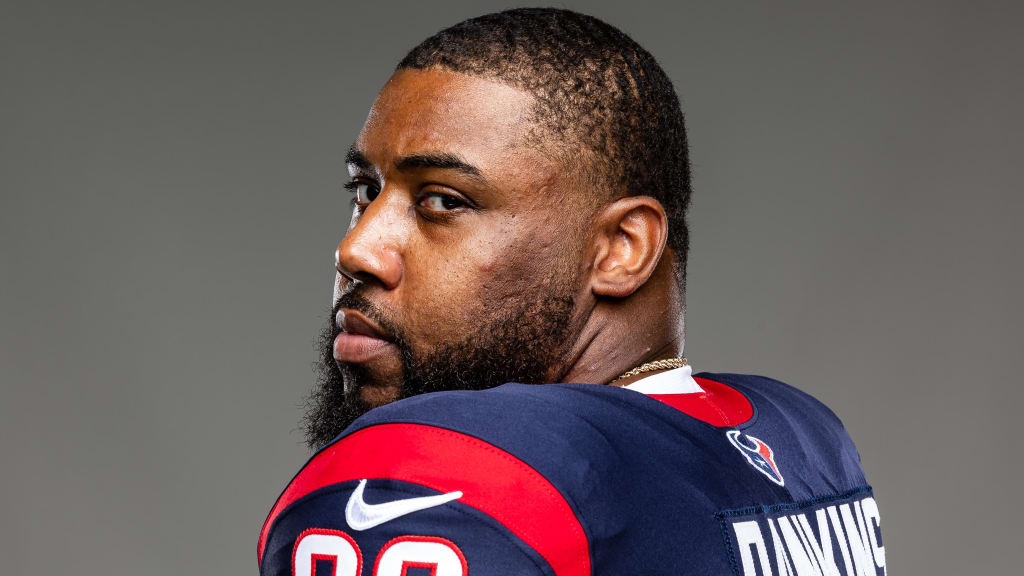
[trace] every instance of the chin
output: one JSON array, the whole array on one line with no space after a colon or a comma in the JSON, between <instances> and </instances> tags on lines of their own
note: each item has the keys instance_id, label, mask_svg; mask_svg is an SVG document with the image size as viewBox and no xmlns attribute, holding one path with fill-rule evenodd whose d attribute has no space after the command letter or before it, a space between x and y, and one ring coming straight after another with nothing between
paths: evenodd
<instances>
[{"instance_id":1,"label":"chin","mask_svg":"<svg viewBox=\"0 0 1024 576\"><path fill-rule=\"evenodd\" d=\"M382 406L395 401L401 398L401 387L394 385L363 385L358 392L360 398L365 405L372 409Z\"/></svg>"}]
</instances>

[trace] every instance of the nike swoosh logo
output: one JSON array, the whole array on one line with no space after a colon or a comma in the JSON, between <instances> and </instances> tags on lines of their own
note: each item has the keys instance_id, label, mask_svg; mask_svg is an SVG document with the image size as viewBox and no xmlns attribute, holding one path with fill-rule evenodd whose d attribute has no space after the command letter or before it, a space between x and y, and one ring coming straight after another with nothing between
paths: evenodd
<instances>
[{"instance_id":1,"label":"nike swoosh logo","mask_svg":"<svg viewBox=\"0 0 1024 576\"><path fill-rule=\"evenodd\" d=\"M460 490L438 495L412 498L377 504L369 504L364 501L363 496L367 480L363 478L351 495L345 509L346 521L353 530L360 531L366 530L408 514L438 506L459 499L464 495Z\"/></svg>"}]
</instances>

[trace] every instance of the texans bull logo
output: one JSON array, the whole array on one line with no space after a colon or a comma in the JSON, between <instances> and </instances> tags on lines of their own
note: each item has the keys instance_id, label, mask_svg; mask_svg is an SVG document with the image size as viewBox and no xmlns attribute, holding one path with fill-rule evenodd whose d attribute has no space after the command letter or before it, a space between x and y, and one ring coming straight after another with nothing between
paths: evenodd
<instances>
[{"instance_id":1,"label":"texans bull logo","mask_svg":"<svg viewBox=\"0 0 1024 576\"><path fill-rule=\"evenodd\" d=\"M784 486L784 480L775 461L773 450L761 440L752 436L744 434L737 430L731 430L726 433L729 440L744 456L751 465L766 476L773 482L780 486Z\"/></svg>"}]
</instances>

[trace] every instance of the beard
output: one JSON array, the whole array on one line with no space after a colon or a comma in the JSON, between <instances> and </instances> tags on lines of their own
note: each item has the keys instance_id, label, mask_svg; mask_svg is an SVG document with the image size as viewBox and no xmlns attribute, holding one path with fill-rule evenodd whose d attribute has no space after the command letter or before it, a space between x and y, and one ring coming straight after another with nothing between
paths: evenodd
<instances>
[{"instance_id":1,"label":"beard","mask_svg":"<svg viewBox=\"0 0 1024 576\"><path fill-rule=\"evenodd\" d=\"M355 309L372 319L394 336L394 343L400 351L403 377L398 399L441 390L482 390L510 382L541 384L560 377L571 342L571 319L576 302L569 287L559 288L554 295L549 284L544 292L527 295L506 308L487 315L470 334L457 341L437 344L428 351L417 353L396 324L357 290L344 294L335 305L334 312L341 308ZM359 417L374 407L362 398L360 390L374 381L372 377L361 365L336 362L333 355L333 342L339 331L332 313L318 340L319 357L317 382L307 399L303 426L307 445L314 450L330 442Z\"/></svg>"}]
</instances>

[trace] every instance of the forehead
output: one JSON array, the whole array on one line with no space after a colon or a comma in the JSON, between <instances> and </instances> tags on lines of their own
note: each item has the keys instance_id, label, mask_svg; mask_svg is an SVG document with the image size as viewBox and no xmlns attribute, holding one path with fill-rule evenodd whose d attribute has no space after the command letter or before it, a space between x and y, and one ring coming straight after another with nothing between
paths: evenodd
<instances>
[{"instance_id":1,"label":"forehead","mask_svg":"<svg viewBox=\"0 0 1024 576\"><path fill-rule=\"evenodd\" d=\"M529 115L534 99L529 93L501 83L440 69L415 70L406 68L395 73L380 92L355 145L377 163L386 163L390 157L410 155L425 152L456 152L471 163L484 165L491 162L495 153L508 152L522 142L530 128Z\"/></svg>"}]
</instances>

